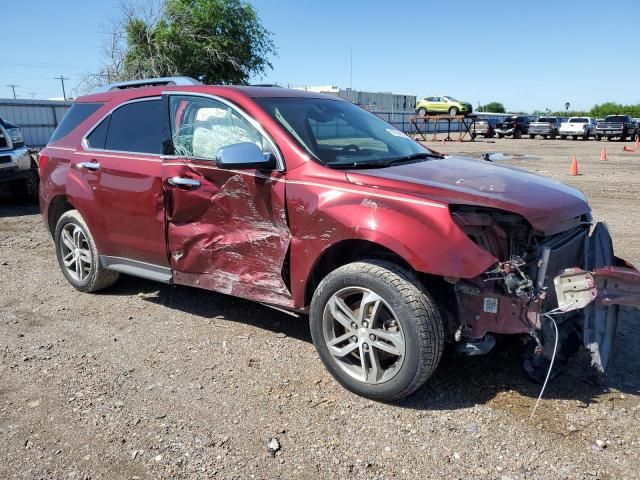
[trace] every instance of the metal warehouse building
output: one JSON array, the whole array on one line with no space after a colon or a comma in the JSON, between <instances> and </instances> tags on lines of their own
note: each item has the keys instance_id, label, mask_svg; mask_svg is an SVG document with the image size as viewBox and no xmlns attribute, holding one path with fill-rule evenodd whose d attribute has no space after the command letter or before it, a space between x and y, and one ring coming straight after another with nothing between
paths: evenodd
<instances>
[{"instance_id":1,"label":"metal warehouse building","mask_svg":"<svg viewBox=\"0 0 640 480\"><path fill-rule=\"evenodd\" d=\"M416 95L411 95L399 94L388 92L367 92L349 89L342 89L338 87L329 85L322 86L312 86L292 87L297 89L333 95L373 111L380 112L414 112L416 104Z\"/></svg>"},{"instance_id":2,"label":"metal warehouse building","mask_svg":"<svg viewBox=\"0 0 640 480\"><path fill-rule=\"evenodd\" d=\"M33 100L17 99L0 99L0 117L18 125L22 128L26 145L33 147L43 147L68 110L73 102L67 101Z\"/></svg>"}]
</instances>

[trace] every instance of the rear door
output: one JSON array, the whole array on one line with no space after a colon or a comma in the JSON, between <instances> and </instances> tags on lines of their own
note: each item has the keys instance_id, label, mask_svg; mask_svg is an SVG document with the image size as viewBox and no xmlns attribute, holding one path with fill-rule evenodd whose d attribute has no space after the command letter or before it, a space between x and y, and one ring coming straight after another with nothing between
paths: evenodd
<instances>
[{"instance_id":1,"label":"rear door","mask_svg":"<svg viewBox=\"0 0 640 480\"><path fill-rule=\"evenodd\" d=\"M290 235L285 208L285 188L282 158L275 144L252 118L224 99L185 94L166 95L165 100L170 115L171 135L170 155L163 158L162 173L166 199L167 239L174 282L204 288L272 304L287 306L292 304L288 281L289 275L286 261L290 240ZM218 168L215 159L219 148L243 142L252 142L276 156L279 167L273 171L241 170L227 170Z\"/></svg>"},{"instance_id":2,"label":"rear door","mask_svg":"<svg viewBox=\"0 0 640 480\"><path fill-rule=\"evenodd\" d=\"M157 267L165 267L163 280L168 280L170 274L165 239L164 216L164 203L162 183L162 130L167 131L167 115L163 110L161 97L149 97L134 100L120 105L93 127L83 141L83 149L76 152L74 165L88 184L91 198L82 200L91 211L89 220L98 242L103 263L112 266L124 266L124 271L132 267L144 277L147 270L153 271Z\"/></svg>"}]
</instances>

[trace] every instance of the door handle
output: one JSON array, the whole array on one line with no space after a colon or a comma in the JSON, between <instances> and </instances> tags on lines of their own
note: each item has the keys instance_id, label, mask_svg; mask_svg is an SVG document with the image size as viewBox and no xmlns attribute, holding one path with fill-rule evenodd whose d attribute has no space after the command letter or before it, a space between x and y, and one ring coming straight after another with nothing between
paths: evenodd
<instances>
[{"instance_id":1,"label":"door handle","mask_svg":"<svg viewBox=\"0 0 640 480\"><path fill-rule=\"evenodd\" d=\"M81 162L77 164L78 168L84 168L91 171L95 171L99 170L101 166L99 162L94 161L90 161L92 162Z\"/></svg>"},{"instance_id":2,"label":"door handle","mask_svg":"<svg viewBox=\"0 0 640 480\"><path fill-rule=\"evenodd\" d=\"M177 177L172 177L168 179L168 183L173 186L190 189L198 189L201 185L200 181L189 178L180 177L176 176Z\"/></svg>"}]
</instances>

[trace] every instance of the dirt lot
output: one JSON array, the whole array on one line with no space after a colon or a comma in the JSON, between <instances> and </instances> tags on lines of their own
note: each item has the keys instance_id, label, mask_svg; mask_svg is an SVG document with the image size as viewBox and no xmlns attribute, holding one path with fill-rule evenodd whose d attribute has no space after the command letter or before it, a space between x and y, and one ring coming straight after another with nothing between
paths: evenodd
<instances>
[{"instance_id":1,"label":"dirt lot","mask_svg":"<svg viewBox=\"0 0 640 480\"><path fill-rule=\"evenodd\" d=\"M312 346L306 322L259 305L217 294L123 277L114 287L98 295L80 294L67 285L56 263L52 247L36 208L3 203L0 208L0 478L58 479L207 478L640 478L640 314L627 309L619 330L613 367L602 385L595 384L587 371L588 357L575 356L568 371L550 385L533 421L527 420L540 388L524 377L519 358L500 346L486 357L464 358L447 351L434 378L424 388L400 404L384 405L359 398L342 389L324 370ZM505 162L568 182L586 192L597 219L606 219L614 237L618 254L640 265L640 153L623 153L621 142L505 140L434 144L439 151L476 155L491 151L517 156ZM581 176L568 177L570 157L578 157ZM280 450L272 457L266 443L277 437ZM608 147L609 161L599 161L601 145Z\"/></svg>"}]
</instances>

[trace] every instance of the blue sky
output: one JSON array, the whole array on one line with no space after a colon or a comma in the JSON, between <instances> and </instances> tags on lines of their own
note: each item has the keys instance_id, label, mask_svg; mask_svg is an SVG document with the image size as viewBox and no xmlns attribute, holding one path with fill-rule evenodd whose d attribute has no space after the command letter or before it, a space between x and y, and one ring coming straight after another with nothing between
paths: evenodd
<instances>
[{"instance_id":1,"label":"blue sky","mask_svg":"<svg viewBox=\"0 0 640 480\"><path fill-rule=\"evenodd\" d=\"M638 25L640 21L640 3L636 0L489 1L413 1L363 0L314 2L302 0L252 0L266 28L273 32L279 55L273 59L273 70L257 81L296 85L330 84L345 87L350 85L350 51L353 50L353 89L418 94L447 94L473 102L502 101L510 110L561 109L567 100L576 108L590 108L593 104L611 100L623 103L640 103L638 47ZM61 96L60 82L52 78L64 73L71 88L77 84L83 72L94 70L99 63L101 42L100 24L117 13L120 0L26 0L4 10L0 40L0 97L11 97L10 83L20 84L17 93L21 98Z\"/></svg>"}]
</instances>

